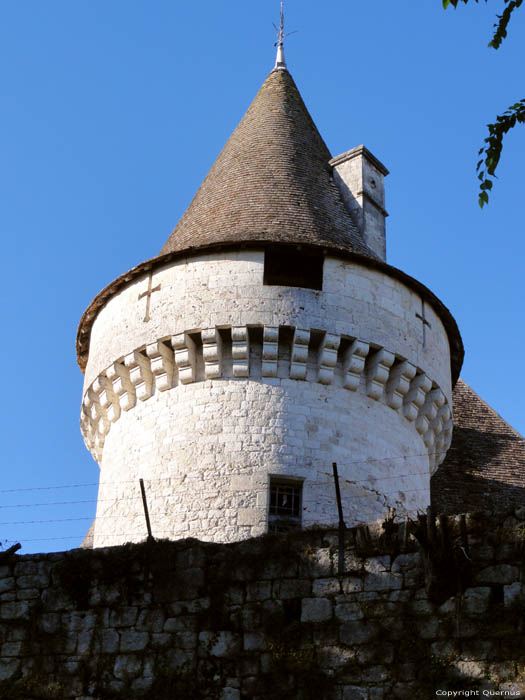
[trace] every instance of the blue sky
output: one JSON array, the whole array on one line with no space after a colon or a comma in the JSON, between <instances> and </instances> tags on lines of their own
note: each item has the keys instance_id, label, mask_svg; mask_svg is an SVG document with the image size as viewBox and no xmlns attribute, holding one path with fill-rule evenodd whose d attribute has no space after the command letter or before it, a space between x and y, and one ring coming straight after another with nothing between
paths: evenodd
<instances>
[{"instance_id":1,"label":"blue sky","mask_svg":"<svg viewBox=\"0 0 525 700\"><path fill-rule=\"evenodd\" d=\"M131 0L72 2L65 0L6 0L0 7L0 225L4 264L1 289L3 466L0 499L0 541L22 541L23 552L59 550L77 546L94 513L98 467L84 447L78 425L82 376L76 364L74 341L80 315L98 291L123 272L158 252L274 63L274 22L278 22L279 2ZM467 351L462 377L518 431L525 432L522 404L525 382L521 365L525 335L523 318L524 278L523 167L525 128L515 129L506 139L498 180L489 206L482 211L477 206L475 164L488 120L523 96L525 12L517 12L508 38L498 53L487 47L494 18L503 2L473 4L443 11L440 0L313 3L309 0L287 0L287 27L299 30L286 43L288 65L316 123L334 156L363 142L387 167L388 261L423 282L444 301L457 320Z\"/></svg>"}]
</instances>

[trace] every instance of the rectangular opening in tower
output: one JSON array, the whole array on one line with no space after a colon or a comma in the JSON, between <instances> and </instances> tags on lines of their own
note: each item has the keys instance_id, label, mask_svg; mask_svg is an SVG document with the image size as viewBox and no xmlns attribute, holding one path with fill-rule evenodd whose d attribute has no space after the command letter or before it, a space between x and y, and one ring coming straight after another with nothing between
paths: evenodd
<instances>
[{"instance_id":1,"label":"rectangular opening in tower","mask_svg":"<svg viewBox=\"0 0 525 700\"><path fill-rule=\"evenodd\" d=\"M268 531L273 533L284 532L301 528L302 492L302 482L270 476L269 495Z\"/></svg>"},{"instance_id":2,"label":"rectangular opening in tower","mask_svg":"<svg viewBox=\"0 0 525 700\"><path fill-rule=\"evenodd\" d=\"M263 326L248 326L249 350L249 376L255 378L261 378L262 374L262 360L263 338Z\"/></svg>"},{"instance_id":3,"label":"rectangular opening in tower","mask_svg":"<svg viewBox=\"0 0 525 700\"><path fill-rule=\"evenodd\" d=\"M263 284L298 287L318 290L322 290L323 280L323 267L324 257L322 253L318 251L306 250L288 246L266 247L265 252Z\"/></svg>"}]
</instances>

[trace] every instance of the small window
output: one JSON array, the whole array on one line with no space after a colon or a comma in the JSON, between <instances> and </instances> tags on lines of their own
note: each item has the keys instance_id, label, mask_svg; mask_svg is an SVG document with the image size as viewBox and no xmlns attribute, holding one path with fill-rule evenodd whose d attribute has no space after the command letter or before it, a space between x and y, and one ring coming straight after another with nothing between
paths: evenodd
<instances>
[{"instance_id":1,"label":"small window","mask_svg":"<svg viewBox=\"0 0 525 700\"><path fill-rule=\"evenodd\" d=\"M264 271L263 285L275 285L299 287L317 290L322 290L324 257L321 252L301 249L284 246L270 247L265 250Z\"/></svg>"},{"instance_id":2,"label":"small window","mask_svg":"<svg viewBox=\"0 0 525 700\"><path fill-rule=\"evenodd\" d=\"M284 532L295 529L301 529L302 491L302 483L279 478L270 477L270 486L269 519L268 528L269 532Z\"/></svg>"}]
</instances>

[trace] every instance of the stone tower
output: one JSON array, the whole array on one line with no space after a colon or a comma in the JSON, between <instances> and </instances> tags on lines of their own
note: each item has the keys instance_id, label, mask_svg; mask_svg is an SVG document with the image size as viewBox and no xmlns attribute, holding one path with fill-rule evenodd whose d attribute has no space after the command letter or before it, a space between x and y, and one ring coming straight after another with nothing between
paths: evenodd
<instances>
[{"instance_id":1,"label":"stone tower","mask_svg":"<svg viewBox=\"0 0 525 700\"><path fill-rule=\"evenodd\" d=\"M444 458L452 435L451 394L463 357L461 338L452 315L425 286L385 262L384 166L362 145L332 159L286 67L280 45L277 62L159 255L120 276L97 296L81 318L77 342L79 363L85 374L81 419L83 436L101 470L93 546L113 545L143 539L146 533L138 480L144 478L154 537L193 537L221 542L237 540L274 530L337 522L331 462L338 463L344 512L348 524L379 518L390 505L402 512L424 508L429 504L431 475Z\"/></svg>"}]
</instances>

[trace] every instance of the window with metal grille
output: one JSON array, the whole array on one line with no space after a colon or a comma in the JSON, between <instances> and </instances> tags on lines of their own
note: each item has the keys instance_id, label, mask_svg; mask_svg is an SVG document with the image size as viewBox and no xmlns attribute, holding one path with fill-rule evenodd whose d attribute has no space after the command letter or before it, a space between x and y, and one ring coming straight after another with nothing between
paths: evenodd
<instances>
[{"instance_id":1,"label":"window with metal grille","mask_svg":"<svg viewBox=\"0 0 525 700\"><path fill-rule=\"evenodd\" d=\"M271 477L270 482L269 523L268 532L282 532L301 528L301 519L302 483Z\"/></svg>"}]
</instances>

